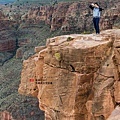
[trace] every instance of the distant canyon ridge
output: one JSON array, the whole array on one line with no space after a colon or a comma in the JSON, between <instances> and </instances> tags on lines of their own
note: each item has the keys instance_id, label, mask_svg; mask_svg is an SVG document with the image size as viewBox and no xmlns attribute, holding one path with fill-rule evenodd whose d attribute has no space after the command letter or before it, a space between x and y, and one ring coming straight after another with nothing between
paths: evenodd
<instances>
[{"instance_id":1,"label":"distant canyon ridge","mask_svg":"<svg viewBox=\"0 0 120 120\"><path fill-rule=\"evenodd\" d=\"M57 4L53 6L44 6L31 8L27 14L23 16L22 16L25 21L30 21L34 23L36 23L40 21L45 21L45 23L50 25L51 31L53 31L59 29L63 31L73 31L77 32L90 31L93 29L92 26L92 12L89 8L89 6L93 1L84 1L80 2L62 2ZM103 9L101 20L101 29L111 29L114 24L118 22L118 19L120 19L120 2L118 0L106 2L104 1L100 2L100 6L102 6L104 10Z\"/></svg>"}]
</instances>

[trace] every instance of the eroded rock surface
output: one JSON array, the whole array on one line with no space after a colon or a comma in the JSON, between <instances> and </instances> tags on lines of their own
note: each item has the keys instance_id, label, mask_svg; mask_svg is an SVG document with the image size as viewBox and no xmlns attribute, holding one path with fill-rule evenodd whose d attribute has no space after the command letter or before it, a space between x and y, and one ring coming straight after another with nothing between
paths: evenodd
<instances>
[{"instance_id":1,"label":"eroded rock surface","mask_svg":"<svg viewBox=\"0 0 120 120\"><path fill-rule=\"evenodd\" d=\"M14 53L13 53L16 49L17 48L16 37L14 33L15 33L15 30L13 26L17 23L13 20L9 20L7 16L5 15L4 14L2 10L0 10L0 65L1 65L6 61L12 57L13 57Z\"/></svg>"},{"instance_id":2,"label":"eroded rock surface","mask_svg":"<svg viewBox=\"0 0 120 120\"><path fill-rule=\"evenodd\" d=\"M0 120L14 120L10 114L9 112L5 111L4 112L0 112Z\"/></svg>"},{"instance_id":3,"label":"eroded rock surface","mask_svg":"<svg viewBox=\"0 0 120 120\"><path fill-rule=\"evenodd\" d=\"M16 48L16 41L15 37L13 33L14 33L13 30L14 32L13 26L15 23L15 21L12 21L8 19L9 18L5 16L3 12L4 11L0 11L0 52L10 51L14 51Z\"/></svg>"},{"instance_id":4,"label":"eroded rock surface","mask_svg":"<svg viewBox=\"0 0 120 120\"><path fill-rule=\"evenodd\" d=\"M19 94L30 95L37 97L39 100L39 106L45 113L46 120L67 120L65 119L74 120L106 120L110 115L114 109L116 105L120 102L119 91L120 69L119 63L119 59L120 53L119 54L120 40L120 35L119 37L120 30L110 30L104 31L98 36L91 34L81 35L83 34L76 34L60 36L48 39L46 43L46 49L42 49L38 52L39 48L36 54L23 62L23 68L21 76L21 83L19 87Z\"/></svg>"},{"instance_id":5,"label":"eroded rock surface","mask_svg":"<svg viewBox=\"0 0 120 120\"><path fill-rule=\"evenodd\" d=\"M120 107L118 105L112 113L107 120L119 120L120 118Z\"/></svg>"}]
</instances>

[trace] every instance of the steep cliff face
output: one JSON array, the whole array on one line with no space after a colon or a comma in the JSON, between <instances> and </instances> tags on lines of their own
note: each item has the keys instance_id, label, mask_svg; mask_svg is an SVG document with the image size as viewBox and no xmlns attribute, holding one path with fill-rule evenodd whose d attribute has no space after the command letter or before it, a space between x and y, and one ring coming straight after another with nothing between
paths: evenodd
<instances>
[{"instance_id":1,"label":"steep cliff face","mask_svg":"<svg viewBox=\"0 0 120 120\"><path fill-rule=\"evenodd\" d=\"M5 111L4 112L0 112L0 120L14 120L10 114L9 112Z\"/></svg>"},{"instance_id":2,"label":"steep cliff face","mask_svg":"<svg viewBox=\"0 0 120 120\"><path fill-rule=\"evenodd\" d=\"M15 36L14 36L12 31L9 31L5 30L7 31L2 31L0 34L1 34L0 39L0 52L14 51L16 48L16 40Z\"/></svg>"},{"instance_id":3,"label":"steep cliff face","mask_svg":"<svg viewBox=\"0 0 120 120\"><path fill-rule=\"evenodd\" d=\"M12 28L12 25L16 24L15 23L15 21L10 21L7 19L0 19L0 52L5 51L12 51L16 49L16 41L15 37L13 33L14 33L14 28Z\"/></svg>"},{"instance_id":4,"label":"steep cliff face","mask_svg":"<svg viewBox=\"0 0 120 120\"><path fill-rule=\"evenodd\" d=\"M119 104L120 100L119 93L120 68L119 64L120 60L119 56L120 56L119 50L120 44L120 34L119 36L120 29L113 30L103 31L100 36L95 36L92 34L84 35L76 34L60 36L48 39L46 44L46 48L40 47L36 48L36 54L23 62L23 68L21 76L21 83L19 87L19 94L30 95L37 97L39 100L39 106L45 113L46 120L64 120L68 119L73 120L90 120L94 119L99 120L105 120L109 117L115 106Z\"/></svg>"},{"instance_id":5,"label":"steep cliff face","mask_svg":"<svg viewBox=\"0 0 120 120\"><path fill-rule=\"evenodd\" d=\"M3 13L4 12L0 11L0 52L5 51L14 51L16 48L16 42L15 37L13 33L13 29L14 30L12 25L13 25L17 22L9 20Z\"/></svg>"},{"instance_id":6,"label":"steep cliff face","mask_svg":"<svg viewBox=\"0 0 120 120\"><path fill-rule=\"evenodd\" d=\"M15 27L16 21L12 20L9 20L7 16L6 18L6 14L5 16L2 10L0 12L0 65L2 65L5 61L9 59L13 56L15 51L17 47L16 38L15 33L14 35L15 31L16 31L14 25Z\"/></svg>"},{"instance_id":7,"label":"steep cliff face","mask_svg":"<svg viewBox=\"0 0 120 120\"><path fill-rule=\"evenodd\" d=\"M89 8L89 4L92 2L95 2L92 0L88 0L90 1L72 2L68 3L68 2L59 3L53 6L45 6L32 8L29 12L29 13L24 16L23 19L26 19L27 21L31 21L34 23L41 21L41 20L46 22L46 23L50 25L52 31L59 29L60 29L63 31L77 31L81 32L86 31L90 31L92 28L92 12ZM119 10L120 6L120 2L118 0L112 1L107 1L103 0L105 1L100 1L100 4L104 9L102 13L101 22L101 29L108 29L112 28L112 26L116 23L120 23L118 22L120 19L120 14Z\"/></svg>"},{"instance_id":8,"label":"steep cliff face","mask_svg":"<svg viewBox=\"0 0 120 120\"><path fill-rule=\"evenodd\" d=\"M114 3L113 1L113 6L109 9L105 10L105 11L102 18L101 19L101 28L104 29L111 29L112 27L116 27L120 25L120 21L119 23L120 17L120 2L116 1Z\"/></svg>"},{"instance_id":9,"label":"steep cliff face","mask_svg":"<svg viewBox=\"0 0 120 120\"><path fill-rule=\"evenodd\" d=\"M42 20L46 22L46 24L49 24L51 28L51 31L56 31L54 30L61 29L63 31L69 31L74 30L79 31L83 31L83 29L88 30L91 28L90 23L91 25L91 21L86 18L92 19L93 18L89 16L91 15L87 13L89 12L88 5L87 6L86 2L74 2L76 3L70 2L71 3L65 2L67 3L63 2L65 3L61 3L54 5L56 6L44 6L36 8L30 10L29 13L24 16L23 19L25 19L29 22L31 21L35 23Z\"/></svg>"}]
</instances>

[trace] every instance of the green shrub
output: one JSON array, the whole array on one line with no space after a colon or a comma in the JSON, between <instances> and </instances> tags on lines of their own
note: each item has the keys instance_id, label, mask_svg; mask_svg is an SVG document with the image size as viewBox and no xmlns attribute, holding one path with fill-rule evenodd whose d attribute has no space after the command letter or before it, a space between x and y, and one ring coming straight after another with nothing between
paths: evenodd
<instances>
[{"instance_id":1,"label":"green shrub","mask_svg":"<svg viewBox=\"0 0 120 120\"><path fill-rule=\"evenodd\" d=\"M61 61L61 54L57 52L56 54L55 52L55 56L56 60Z\"/></svg>"},{"instance_id":2,"label":"green shrub","mask_svg":"<svg viewBox=\"0 0 120 120\"><path fill-rule=\"evenodd\" d=\"M67 41L71 41L75 38L70 37L69 38L68 36Z\"/></svg>"}]
</instances>

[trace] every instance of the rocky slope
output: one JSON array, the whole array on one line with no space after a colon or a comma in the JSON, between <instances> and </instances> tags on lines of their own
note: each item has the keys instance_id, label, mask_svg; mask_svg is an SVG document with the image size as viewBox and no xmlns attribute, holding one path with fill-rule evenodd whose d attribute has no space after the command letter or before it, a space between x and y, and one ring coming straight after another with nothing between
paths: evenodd
<instances>
[{"instance_id":1,"label":"rocky slope","mask_svg":"<svg viewBox=\"0 0 120 120\"><path fill-rule=\"evenodd\" d=\"M106 120L110 115L114 109L120 102L119 91L120 69L119 71L120 54L119 50L120 46L120 28L115 30L111 30L103 31L100 36L95 36L92 34L88 34L84 35L80 34L76 34L60 36L55 37L47 40L46 48L41 47L37 47L35 50L37 53L28 59L23 62L23 68L21 76L21 83L19 87L19 93L25 95L29 95L37 97L39 100L39 107L45 112L45 116L46 120L50 119L55 120L64 120L68 119L73 120L90 120L94 119L99 120Z\"/></svg>"},{"instance_id":2,"label":"rocky slope","mask_svg":"<svg viewBox=\"0 0 120 120\"><path fill-rule=\"evenodd\" d=\"M1 64L13 56L13 51L17 50L16 49L16 39L14 33L15 30L13 26L17 23L15 21L11 21L4 15L2 11L0 11L0 64Z\"/></svg>"}]
</instances>

